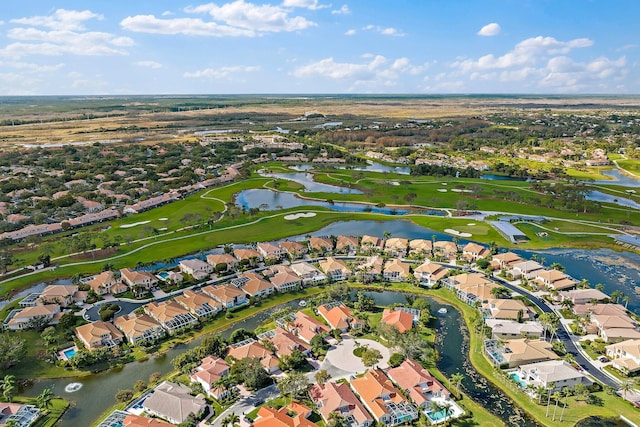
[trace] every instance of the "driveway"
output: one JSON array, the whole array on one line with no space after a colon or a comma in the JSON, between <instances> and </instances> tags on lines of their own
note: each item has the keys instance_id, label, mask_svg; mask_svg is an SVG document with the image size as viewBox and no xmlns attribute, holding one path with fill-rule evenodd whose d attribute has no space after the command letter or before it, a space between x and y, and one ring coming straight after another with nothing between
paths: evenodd
<instances>
[{"instance_id":1,"label":"driveway","mask_svg":"<svg viewBox=\"0 0 640 427\"><path fill-rule=\"evenodd\" d=\"M378 342L366 339L356 339L348 337L344 339L336 345L330 348L320 368L325 369L331 374L330 369L341 377L362 373L368 369L362 362L361 358L354 355L353 352L356 347L356 342L362 346L368 346L369 348L376 349L382 354L382 358L376 366L379 368L384 369L388 367L388 362L390 355L390 350Z\"/></svg>"},{"instance_id":2,"label":"driveway","mask_svg":"<svg viewBox=\"0 0 640 427\"><path fill-rule=\"evenodd\" d=\"M257 391L251 395L245 397L241 397L238 401L226 410L221 413L216 415L215 419L211 423L211 425L217 427L227 427L222 425L222 421L228 414L233 413L239 416L241 421L240 424L242 426L249 425L243 421L244 415L252 411L256 407L261 405L267 400L278 397L281 393L276 389L275 384Z\"/></svg>"}]
</instances>

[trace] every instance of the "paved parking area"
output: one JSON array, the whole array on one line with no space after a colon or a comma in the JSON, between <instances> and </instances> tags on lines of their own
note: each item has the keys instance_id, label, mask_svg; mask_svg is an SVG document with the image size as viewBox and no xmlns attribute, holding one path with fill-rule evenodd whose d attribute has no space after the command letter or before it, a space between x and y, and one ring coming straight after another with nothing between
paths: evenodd
<instances>
[{"instance_id":1,"label":"paved parking area","mask_svg":"<svg viewBox=\"0 0 640 427\"><path fill-rule=\"evenodd\" d=\"M340 376L352 375L363 372L368 369L362 362L361 358L354 355L353 351L356 347L356 342L363 346L367 346L379 350L383 357L377 365L378 368L384 369L388 367L388 362L390 355L389 349L375 341L364 339L345 338L340 342L335 345L329 350L320 369L326 369L331 374L331 370L324 365L328 363L339 371L333 371Z\"/></svg>"}]
</instances>

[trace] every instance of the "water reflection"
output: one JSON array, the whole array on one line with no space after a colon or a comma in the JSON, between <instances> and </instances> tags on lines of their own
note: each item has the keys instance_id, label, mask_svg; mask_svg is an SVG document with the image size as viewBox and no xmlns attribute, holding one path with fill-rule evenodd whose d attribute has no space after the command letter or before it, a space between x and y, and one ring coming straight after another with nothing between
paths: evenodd
<instances>
[{"instance_id":1,"label":"water reflection","mask_svg":"<svg viewBox=\"0 0 640 427\"><path fill-rule=\"evenodd\" d=\"M622 197L610 195L610 194L595 190L592 190L587 193L585 197L588 200L594 201L601 202L611 203L626 207L632 207L630 208L640 209L640 204L630 199Z\"/></svg>"},{"instance_id":2,"label":"water reflection","mask_svg":"<svg viewBox=\"0 0 640 427\"><path fill-rule=\"evenodd\" d=\"M613 178L613 180L604 180L586 181L587 183L598 184L609 184L620 185L630 187L640 187L640 179L635 179L626 175L622 174L618 168L612 168L614 169L604 170L600 172L603 175L608 176Z\"/></svg>"},{"instance_id":3,"label":"water reflection","mask_svg":"<svg viewBox=\"0 0 640 427\"><path fill-rule=\"evenodd\" d=\"M297 182L305 187L305 191L312 192L336 193L349 194L364 194L360 190L331 185L317 182L313 180L313 174L309 173L261 173L261 176L282 179Z\"/></svg>"}]
</instances>

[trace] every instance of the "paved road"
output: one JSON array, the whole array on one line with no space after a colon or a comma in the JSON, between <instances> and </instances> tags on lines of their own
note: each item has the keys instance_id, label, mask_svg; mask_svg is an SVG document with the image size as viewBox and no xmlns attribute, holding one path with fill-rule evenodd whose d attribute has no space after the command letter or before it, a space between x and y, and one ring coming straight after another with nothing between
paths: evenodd
<instances>
[{"instance_id":1,"label":"paved road","mask_svg":"<svg viewBox=\"0 0 640 427\"><path fill-rule=\"evenodd\" d=\"M577 363L584 368L587 373L603 384L618 388L619 384L592 364L590 359L586 358L578 349L561 321L560 326L556 336L563 342L568 353L574 355ZM492 279L511 290L525 295L545 313L550 313L554 312L546 301L534 295L527 290L518 286L514 285L503 279L494 276Z\"/></svg>"},{"instance_id":2,"label":"paved road","mask_svg":"<svg viewBox=\"0 0 640 427\"><path fill-rule=\"evenodd\" d=\"M242 422L244 415L263 403L267 400L278 397L281 393L276 389L275 384L259 390L247 397L243 397L229 408L216 416L216 417L211 423L212 426L217 427L226 427L222 425L222 421L228 414L233 413L239 416Z\"/></svg>"}]
</instances>

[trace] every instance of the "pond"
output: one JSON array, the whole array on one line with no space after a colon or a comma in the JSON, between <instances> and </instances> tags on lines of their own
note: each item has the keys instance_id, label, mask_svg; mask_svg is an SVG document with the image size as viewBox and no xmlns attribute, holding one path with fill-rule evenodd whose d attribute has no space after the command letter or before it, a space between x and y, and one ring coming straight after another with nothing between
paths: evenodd
<instances>
[{"instance_id":1,"label":"pond","mask_svg":"<svg viewBox=\"0 0 640 427\"><path fill-rule=\"evenodd\" d=\"M612 180L605 180L585 181L586 183L597 184L611 184L624 186L631 187L640 187L640 179L635 179L629 176L625 175L617 168L612 168L614 169L604 170L600 172L603 175L613 178Z\"/></svg>"},{"instance_id":2,"label":"pond","mask_svg":"<svg viewBox=\"0 0 640 427\"><path fill-rule=\"evenodd\" d=\"M616 204L620 206L629 207L637 209L640 209L640 203L636 202L633 200L624 197L616 196L596 190L593 190L586 193L585 199L593 201L611 203Z\"/></svg>"},{"instance_id":3,"label":"pond","mask_svg":"<svg viewBox=\"0 0 640 427\"><path fill-rule=\"evenodd\" d=\"M301 172L299 173L260 173L260 175L266 177L282 179L296 182L304 186L306 192L312 192L337 193L348 194L363 194L363 192L359 190L333 185L321 183L314 181L312 173L307 173Z\"/></svg>"},{"instance_id":4,"label":"pond","mask_svg":"<svg viewBox=\"0 0 640 427\"><path fill-rule=\"evenodd\" d=\"M485 174L480 176L480 179L490 180L505 181L530 181L530 178L515 177L502 175L489 174Z\"/></svg>"},{"instance_id":5,"label":"pond","mask_svg":"<svg viewBox=\"0 0 640 427\"><path fill-rule=\"evenodd\" d=\"M303 199L291 193L287 193L266 189L251 189L241 191L235 195L236 205L241 208L248 210L252 208L258 208L262 211L267 211L278 210L296 207L309 206L315 206L324 207L335 211L348 212L370 212L391 215L399 215L408 214L408 210L381 207L377 207L372 205L349 202L339 202L337 201L332 203L324 201Z\"/></svg>"},{"instance_id":6,"label":"pond","mask_svg":"<svg viewBox=\"0 0 640 427\"><path fill-rule=\"evenodd\" d=\"M410 175L410 168L403 166L392 166L376 162L371 161L367 161L368 166L337 166L338 169L348 170L363 171L369 172L390 173L394 173L404 175Z\"/></svg>"}]
</instances>

